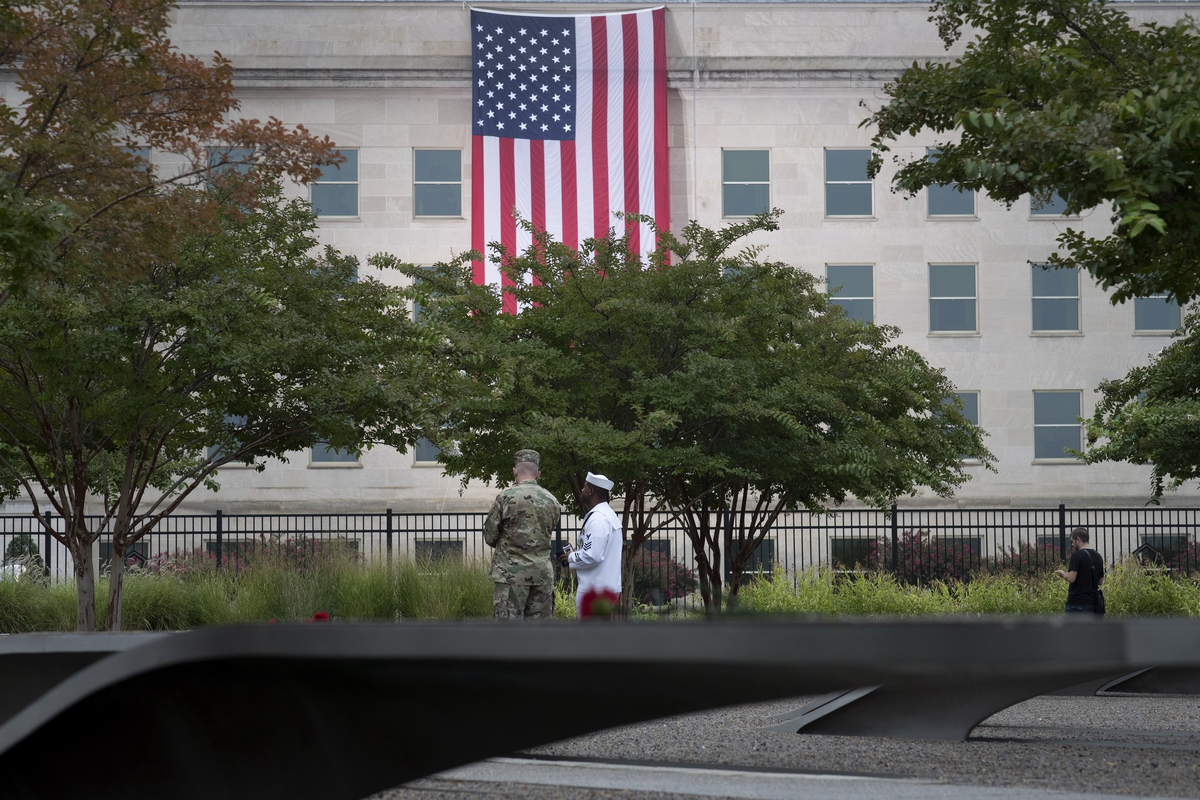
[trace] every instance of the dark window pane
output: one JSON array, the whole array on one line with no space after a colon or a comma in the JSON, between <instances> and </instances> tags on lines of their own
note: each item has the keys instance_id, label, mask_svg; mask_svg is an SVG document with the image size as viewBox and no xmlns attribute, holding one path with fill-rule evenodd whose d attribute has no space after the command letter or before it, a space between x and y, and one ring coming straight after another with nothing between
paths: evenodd
<instances>
[{"instance_id":1,"label":"dark window pane","mask_svg":"<svg viewBox=\"0 0 1200 800\"><path fill-rule=\"evenodd\" d=\"M872 184L826 184L826 216L872 216Z\"/></svg>"},{"instance_id":2,"label":"dark window pane","mask_svg":"<svg viewBox=\"0 0 1200 800\"><path fill-rule=\"evenodd\" d=\"M1079 302L1075 299L1042 299L1034 298L1033 303L1033 331L1079 331Z\"/></svg>"},{"instance_id":3,"label":"dark window pane","mask_svg":"<svg viewBox=\"0 0 1200 800\"><path fill-rule=\"evenodd\" d=\"M425 437L421 437L417 442L414 449L414 460L418 462L433 462L437 460L440 450L434 443Z\"/></svg>"},{"instance_id":4,"label":"dark window pane","mask_svg":"<svg viewBox=\"0 0 1200 800\"><path fill-rule=\"evenodd\" d=\"M245 175L253 165L247 160L253 155L253 150L246 148L227 148L221 147L210 150L208 159L209 167L219 174L230 171ZM229 163L231 162L247 162L245 163Z\"/></svg>"},{"instance_id":5,"label":"dark window pane","mask_svg":"<svg viewBox=\"0 0 1200 800\"><path fill-rule=\"evenodd\" d=\"M312 203L314 211L318 216L348 216L352 217L358 215L358 184L312 184Z\"/></svg>"},{"instance_id":6,"label":"dark window pane","mask_svg":"<svg viewBox=\"0 0 1200 800\"><path fill-rule=\"evenodd\" d=\"M460 182L462 177L461 164L461 150L415 150L414 179L419 182Z\"/></svg>"},{"instance_id":7,"label":"dark window pane","mask_svg":"<svg viewBox=\"0 0 1200 800\"><path fill-rule=\"evenodd\" d=\"M462 217L461 184L416 184L414 188L414 198L415 216L422 217L428 216L435 217Z\"/></svg>"},{"instance_id":8,"label":"dark window pane","mask_svg":"<svg viewBox=\"0 0 1200 800\"><path fill-rule=\"evenodd\" d=\"M962 403L964 416L975 425L979 425L979 396L977 392L956 393Z\"/></svg>"},{"instance_id":9,"label":"dark window pane","mask_svg":"<svg viewBox=\"0 0 1200 800\"><path fill-rule=\"evenodd\" d=\"M748 151L726 150L723 154L723 182L769 182L769 151L764 150Z\"/></svg>"},{"instance_id":10,"label":"dark window pane","mask_svg":"<svg viewBox=\"0 0 1200 800\"><path fill-rule=\"evenodd\" d=\"M769 186L765 184L746 185L742 184L726 184L723 188L723 217L751 216L769 211Z\"/></svg>"},{"instance_id":11,"label":"dark window pane","mask_svg":"<svg viewBox=\"0 0 1200 800\"><path fill-rule=\"evenodd\" d=\"M930 307L930 331L935 332L974 332L976 328L975 300L944 300L932 299Z\"/></svg>"},{"instance_id":12,"label":"dark window pane","mask_svg":"<svg viewBox=\"0 0 1200 800\"><path fill-rule=\"evenodd\" d=\"M827 270L827 283L830 293L838 296L856 298L873 297L873 267L869 265L828 265Z\"/></svg>"},{"instance_id":13,"label":"dark window pane","mask_svg":"<svg viewBox=\"0 0 1200 800\"><path fill-rule=\"evenodd\" d=\"M1172 331L1178 329L1181 324L1181 310L1178 303L1163 297L1154 298L1134 298L1134 304L1135 324L1134 329L1138 331L1148 331L1153 330Z\"/></svg>"},{"instance_id":14,"label":"dark window pane","mask_svg":"<svg viewBox=\"0 0 1200 800\"><path fill-rule=\"evenodd\" d=\"M1049 197L1041 197L1031 196L1031 215L1060 216L1064 214L1066 209L1066 201L1056 191Z\"/></svg>"},{"instance_id":15,"label":"dark window pane","mask_svg":"<svg viewBox=\"0 0 1200 800\"><path fill-rule=\"evenodd\" d=\"M928 187L928 216L973 216L975 212L975 193L971 191L958 191L957 185L933 185Z\"/></svg>"},{"instance_id":16,"label":"dark window pane","mask_svg":"<svg viewBox=\"0 0 1200 800\"><path fill-rule=\"evenodd\" d=\"M975 269L973 265L930 265L930 294L932 298L944 297L971 298L975 297Z\"/></svg>"},{"instance_id":17,"label":"dark window pane","mask_svg":"<svg viewBox=\"0 0 1200 800\"><path fill-rule=\"evenodd\" d=\"M1079 297L1079 286L1078 269L1055 269L1040 265L1032 265L1032 292L1034 297Z\"/></svg>"},{"instance_id":18,"label":"dark window pane","mask_svg":"<svg viewBox=\"0 0 1200 800\"><path fill-rule=\"evenodd\" d=\"M357 182L359 178L359 154L357 150L338 151L345 159L341 164L334 166L327 166L320 168L320 176L317 180L324 181Z\"/></svg>"},{"instance_id":19,"label":"dark window pane","mask_svg":"<svg viewBox=\"0 0 1200 800\"><path fill-rule=\"evenodd\" d=\"M833 299L832 304L843 308L846 312L847 317L860 322L869 323L873 323L873 300L867 299L846 300L840 299Z\"/></svg>"},{"instance_id":20,"label":"dark window pane","mask_svg":"<svg viewBox=\"0 0 1200 800\"><path fill-rule=\"evenodd\" d=\"M1035 438L1034 457L1040 459L1063 458L1071 458L1076 457L1065 451L1068 449L1077 451L1081 450L1081 432L1079 426L1065 426L1063 427L1037 427L1034 432Z\"/></svg>"},{"instance_id":21,"label":"dark window pane","mask_svg":"<svg viewBox=\"0 0 1200 800\"><path fill-rule=\"evenodd\" d=\"M842 181L868 181L867 166L870 155L870 150L863 150L829 150L825 151L826 159L826 167L825 178L827 182Z\"/></svg>"},{"instance_id":22,"label":"dark window pane","mask_svg":"<svg viewBox=\"0 0 1200 800\"><path fill-rule=\"evenodd\" d=\"M313 446L312 451L312 461L316 463L357 463L358 457L350 452L332 448L325 444L318 444Z\"/></svg>"},{"instance_id":23,"label":"dark window pane","mask_svg":"<svg viewBox=\"0 0 1200 800\"><path fill-rule=\"evenodd\" d=\"M1034 397L1034 423L1040 425L1076 425L1081 414L1080 408L1081 397L1079 392L1035 392Z\"/></svg>"}]
</instances>

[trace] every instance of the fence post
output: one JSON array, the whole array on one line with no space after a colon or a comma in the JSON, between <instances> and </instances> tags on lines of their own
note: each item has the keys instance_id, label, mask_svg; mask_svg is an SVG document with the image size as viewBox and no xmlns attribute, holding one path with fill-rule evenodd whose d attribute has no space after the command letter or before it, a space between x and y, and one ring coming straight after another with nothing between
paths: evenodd
<instances>
[{"instance_id":1,"label":"fence post","mask_svg":"<svg viewBox=\"0 0 1200 800\"><path fill-rule=\"evenodd\" d=\"M386 512L386 563L390 566L392 562L393 542L393 510L387 507Z\"/></svg>"},{"instance_id":2,"label":"fence post","mask_svg":"<svg viewBox=\"0 0 1200 800\"><path fill-rule=\"evenodd\" d=\"M1067 535L1065 509L1065 503L1059 503L1059 532L1060 560L1066 561L1067 557Z\"/></svg>"},{"instance_id":3,"label":"fence post","mask_svg":"<svg viewBox=\"0 0 1200 800\"><path fill-rule=\"evenodd\" d=\"M51 574L51 560L52 544L53 538L50 532L52 524L52 513L47 510L44 514L44 521L46 528L44 535L44 573L48 578Z\"/></svg>"},{"instance_id":4,"label":"fence post","mask_svg":"<svg viewBox=\"0 0 1200 800\"><path fill-rule=\"evenodd\" d=\"M223 533L223 510L216 510L216 535L214 551L216 562L216 567L219 571L222 567Z\"/></svg>"},{"instance_id":5,"label":"fence post","mask_svg":"<svg viewBox=\"0 0 1200 800\"><path fill-rule=\"evenodd\" d=\"M896 503L891 504L891 570L894 577L898 577L898 508Z\"/></svg>"}]
</instances>

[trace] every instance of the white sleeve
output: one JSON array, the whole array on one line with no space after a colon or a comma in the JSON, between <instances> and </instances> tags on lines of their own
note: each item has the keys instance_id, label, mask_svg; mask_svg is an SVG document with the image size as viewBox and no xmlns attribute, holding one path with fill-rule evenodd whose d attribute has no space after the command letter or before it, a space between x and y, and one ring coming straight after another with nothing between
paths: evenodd
<instances>
[{"instance_id":1,"label":"white sleeve","mask_svg":"<svg viewBox=\"0 0 1200 800\"><path fill-rule=\"evenodd\" d=\"M610 540L614 533L611 526L605 521L596 520L598 524L593 525L588 537L584 546L573 551L568 560L570 566L578 570L586 571L598 567L603 560Z\"/></svg>"}]
</instances>

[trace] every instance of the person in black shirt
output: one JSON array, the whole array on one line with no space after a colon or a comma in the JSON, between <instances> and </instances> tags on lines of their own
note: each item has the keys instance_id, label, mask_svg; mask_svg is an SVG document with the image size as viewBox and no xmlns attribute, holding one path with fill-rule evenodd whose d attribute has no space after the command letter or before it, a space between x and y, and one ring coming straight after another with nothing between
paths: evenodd
<instances>
[{"instance_id":1,"label":"person in black shirt","mask_svg":"<svg viewBox=\"0 0 1200 800\"><path fill-rule=\"evenodd\" d=\"M1104 565L1102 556L1089 546L1089 533L1086 528L1078 527L1071 531L1072 553L1066 570L1059 569L1054 573L1069 584L1065 608L1065 613L1094 613L1097 600L1097 592L1104 582Z\"/></svg>"}]
</instances>

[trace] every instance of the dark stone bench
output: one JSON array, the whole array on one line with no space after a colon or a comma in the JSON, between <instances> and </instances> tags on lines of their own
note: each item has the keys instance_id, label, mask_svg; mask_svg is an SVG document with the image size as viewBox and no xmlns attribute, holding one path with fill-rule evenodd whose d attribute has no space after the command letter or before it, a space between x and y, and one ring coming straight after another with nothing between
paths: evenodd
<instances>
[{"instance_id":1,"label":"dark stone bench","mask_svg":"<svg viewBox=\"0 0 1200 800\"><path fill-rule=\"evenodd\" d=\"M1195 666L1200 654L1200 620L941 619L937 620L749 620L742 618L705 623L589 624L344 624L213 628L157 639L98 661L62 681L0 727L0 767L6 799L53 798L80 800L219 797L229 800L352 800L450 767L622 724L727 705L878 685L886 686L890 714L930 721L904 735L945 735L1006 705L1057 688L1150 666ZM586 705L565 701L570 686L595 686Z\"/></svg>"}]
</instances>

